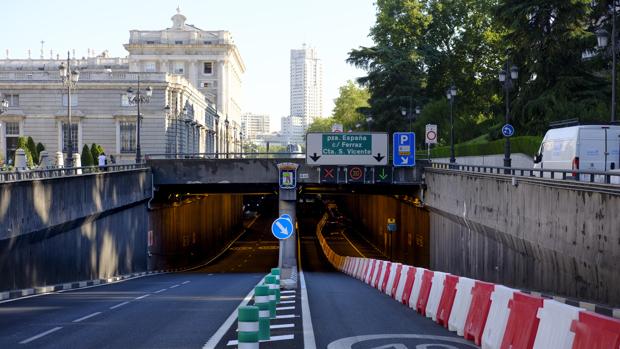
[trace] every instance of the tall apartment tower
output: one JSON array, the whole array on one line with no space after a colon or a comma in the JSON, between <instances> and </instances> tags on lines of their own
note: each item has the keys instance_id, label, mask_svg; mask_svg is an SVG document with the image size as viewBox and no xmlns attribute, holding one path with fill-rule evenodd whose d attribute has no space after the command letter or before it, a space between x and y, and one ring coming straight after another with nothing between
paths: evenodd
<instances>
[{"instance_id":1,"label":"tall apartment tower","mask_svg":"<svg viewBox=\"0 0 620 349\"><path fill-rule=\"evenodd\" d=\"M315 118L323 117L323 88L322 84L323 78L322 62L317 55L316 48L308 47L304 44L302 49L292 49L290 59L290 115L293 117L303 117L305 125L309 125Z\"/></svg>"}]
</instances>

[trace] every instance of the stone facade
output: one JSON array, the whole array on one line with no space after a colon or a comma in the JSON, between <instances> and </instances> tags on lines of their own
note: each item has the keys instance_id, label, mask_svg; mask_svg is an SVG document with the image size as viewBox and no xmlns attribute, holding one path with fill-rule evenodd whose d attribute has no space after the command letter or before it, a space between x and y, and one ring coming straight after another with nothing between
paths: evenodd
<instances>
[{"instance_id":1,"label":"stone facade","mask_svg":"<svg viewBox=\"0 0 620 349\"><path fill-rule=\"evenodd\" d=\"M241 82L240 78L245 68L229 33L225 31L209 32L184 24L186 18L178 12L172 19L174 27L159 31L131 31L129 43L124 46L131 54L126 58L108 58L105 53L97 57L71 58L70 66L80 70L80 77L71 99L74 150L80 153L84 144L99 143L118 163L135 161L137 109L135 105L129 105L126 92L130 86L136 91L139 79L142 92L148 86L153 87L151 102L141 105L142 120L140 133L142 154L240 152L240 134L241 128L239 99ZM41 142L52 157L58 151L68 155L68 114L67 91L59 77L58 66L67 60L57 59L0 59L0 94L10 102L9 109L0 115L0 162L7 162L12 156L18 136L31 136L37 142Z\"/></svg>"}]
</instances>

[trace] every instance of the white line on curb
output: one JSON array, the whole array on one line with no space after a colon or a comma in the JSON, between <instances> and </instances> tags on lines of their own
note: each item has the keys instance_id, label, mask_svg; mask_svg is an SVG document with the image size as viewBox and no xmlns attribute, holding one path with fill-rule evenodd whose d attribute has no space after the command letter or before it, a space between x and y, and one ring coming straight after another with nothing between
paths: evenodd
<instances>
[{"instance_id":1,"label":"white line on curb","mask_svg":"<svg viewBox=\"0 0 620 349\"><path fill-rule=\"evenodd\" d=\"M62 327L56 327L52 329L39 334L29 338L18 343L21 344L26 344L31 342L35 340L62 329Z\"/></svg>"},{"instance_id":2,"label":"white line on curb","mask_svg":"<svg viewBox=\"0 0 620 349\"><path fill-rule=\"evenodd\" d=\"M100 314L102 313L100 312L97 312L90 314L86 316L82 317L72 321L72 322L77 323L87 319L91 318Z\"/></svg>"},{"instance_id":3,"label":"white line on curb","mask_svg":"<svg viewBox=\"0 0 620 349\"><path fill-rule=\"evenodd\" d=\"M303 331L304 349L316 349L316 345L312 322L312 320L309 306L309 302L305 279L304 273L301 269L299 275L300 275L301 297L302 317Z\"/></svg>"}]
</instances>

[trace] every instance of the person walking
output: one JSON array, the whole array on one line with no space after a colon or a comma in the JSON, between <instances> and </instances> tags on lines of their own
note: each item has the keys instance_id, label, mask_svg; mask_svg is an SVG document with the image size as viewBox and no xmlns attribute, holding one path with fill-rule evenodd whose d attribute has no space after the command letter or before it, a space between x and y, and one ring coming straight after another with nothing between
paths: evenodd
<instances>
[{"instance_id":1,"label":"person walking","mask_svg":"<svg viewBox=\"0 0 620 349\"><path fill-rule=\"evenodd\" d=\"M101 153L98 157L98 164L100 171L105 171L106 161L106 157L105 153Z\"/></svg>"}]
</instances>

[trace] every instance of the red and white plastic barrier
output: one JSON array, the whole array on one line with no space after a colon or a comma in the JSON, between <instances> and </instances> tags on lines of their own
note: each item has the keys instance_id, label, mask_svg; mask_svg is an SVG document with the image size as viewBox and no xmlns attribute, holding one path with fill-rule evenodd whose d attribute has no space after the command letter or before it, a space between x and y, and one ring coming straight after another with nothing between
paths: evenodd
<instances>
[{"instance_id":1,"label":"red and white plastic barrier","mask_svg":"<svg viewBox=\"0 0 620 349\"><path fill-rule=\"evenodd\" d=\"M580 349L620 349L620 320L604 316L552 300L531 295L503 286L402 264L372 259L340 256L331 249L320 232L323 222L316 228L319 241L325 254L332 265L343 272L368 284L398 301L428 317L461 336L473 341L483 349L498 349L502 348L545 349L565 348Z\"/></svg>"}]
</instances>

